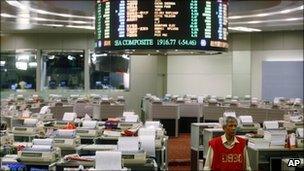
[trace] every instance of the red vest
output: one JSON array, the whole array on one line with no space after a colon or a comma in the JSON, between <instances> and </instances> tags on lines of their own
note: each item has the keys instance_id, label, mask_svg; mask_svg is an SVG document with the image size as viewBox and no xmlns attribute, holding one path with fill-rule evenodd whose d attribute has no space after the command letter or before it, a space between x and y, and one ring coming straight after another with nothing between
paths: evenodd
<instances>
[{"instance_id":1,"label":"red vest","mask_svg":"<svg viewBox=\"0 0 304 171\"><path fill-rule=\"evenodd\" d=\"M209 145L213 150L213 158L212 162L211 169L216 171L221 170L231 170L236 171L245 170L245 162L244 149L246 145L246 140L242 139L243 138L236 137L239 142L240 143L235 143L234 147L232 149L228 149L224 146L222 142L221 137L217 137L209 141Z\"/></svg>"}]
</instances>

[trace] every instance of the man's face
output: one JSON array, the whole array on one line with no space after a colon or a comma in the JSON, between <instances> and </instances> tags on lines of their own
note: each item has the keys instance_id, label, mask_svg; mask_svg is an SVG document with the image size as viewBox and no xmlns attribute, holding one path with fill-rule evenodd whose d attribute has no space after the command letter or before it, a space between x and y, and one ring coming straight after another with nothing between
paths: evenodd
<instances>
[{"instance_id":1,"label":"man's face","mask_svg":"<svg viewBox=\"0 0 304 171\"><path fill-rule=\"evenodd\" d=\"M230 136L234 136L236 134L237 122L235 121L229 121L223 128L226 134Z\"/></svg>"}]
</instances>

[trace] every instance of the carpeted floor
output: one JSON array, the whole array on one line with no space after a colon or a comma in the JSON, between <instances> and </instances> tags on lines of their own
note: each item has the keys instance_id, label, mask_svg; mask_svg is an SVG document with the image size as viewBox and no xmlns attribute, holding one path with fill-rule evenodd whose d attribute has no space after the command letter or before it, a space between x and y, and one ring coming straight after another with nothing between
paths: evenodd
<instances>
[{"instance_id":1,"label":"carpeted floor","mask_svg":"<svg viewBox=\"0 0 304 171\"><path fill-rule=\"evenodd\" d=\"M181 133L177 138L173 137L170 137L169 140L168 147L169 171L190 171L190 133Z\"/></svg>"}]
</instances>

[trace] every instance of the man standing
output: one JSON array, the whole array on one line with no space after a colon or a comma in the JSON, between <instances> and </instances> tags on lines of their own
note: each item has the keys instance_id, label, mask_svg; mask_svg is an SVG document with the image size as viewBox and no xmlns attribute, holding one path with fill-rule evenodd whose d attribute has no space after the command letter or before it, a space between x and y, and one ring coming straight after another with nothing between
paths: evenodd
<instances>
[{"instance_id":1,"label":"man standing","mask_svg":"<svg viewBox=\"0 0 304 171\"><path fill-rule=\"evenodd\" d=\"M216 137L209 141L209 148L207 154L204 170L232 170L236 171L247 170L251 170L249 162L248 154L246 148L246 140L242 138L235 136L236 132L237 125L237 121L235 117L227 116L229 117L224 117L223 127L225 134L219 137Z\"/></svg>"}]
</instances>

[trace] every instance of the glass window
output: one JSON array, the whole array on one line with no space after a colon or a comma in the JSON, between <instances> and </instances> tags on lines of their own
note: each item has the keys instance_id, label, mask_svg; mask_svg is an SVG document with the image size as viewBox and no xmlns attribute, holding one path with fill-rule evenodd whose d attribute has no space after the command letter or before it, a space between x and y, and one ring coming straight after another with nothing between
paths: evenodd
<instances>
[{"instance_id":1,"label":"glass window","mask_svg":"<svg viewBox=\"0 0 304 171\"><path fill-rule=\"evenodd\" d=\"M1 87L1 91L4 90L13 90L32 89L36 89L36 77L37 59L37 55L36 50L18 50L14 51L7 51L1 52L1 60L0 64L1 72L1 82L0 80Z\"/></svg>"},{"instance_id":2,"label":"glass window","mask_svg":"<svg viewBox=\"0 0 304 171\"><path fill-rule=\"evenodd\" d=\"M42 80L42 89L84 89L84 50L73 50L65 51L51 50L53 51L47 50L43 50L42 53L42 74L41 72Z\"/></svg>"},{"instance_id":3,"label":"glass window","mask_svg":"<svg viewBox=\"0 0 304 171\"><path fill-rule=\"evenodd\" d=\"M90 88L93 89L110 89L129 90L129 86L130 58L128 55L123 55L111 54L107 53L99 54L91 53L89 62L90 66Z\"/></svg>"}]
</instances>

